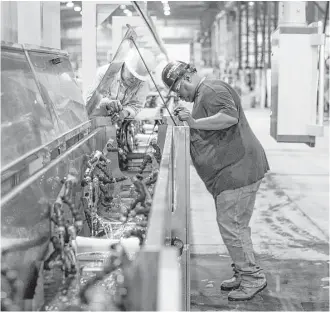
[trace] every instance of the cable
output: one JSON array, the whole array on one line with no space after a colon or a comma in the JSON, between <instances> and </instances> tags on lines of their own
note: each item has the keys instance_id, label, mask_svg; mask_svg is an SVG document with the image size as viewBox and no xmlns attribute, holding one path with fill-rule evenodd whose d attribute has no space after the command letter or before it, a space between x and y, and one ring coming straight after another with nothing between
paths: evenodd
<instances>
[{"instance_id":1,"label":"cable","mask_svg":"<svg viewBox=\"0 0 330 312\"><path fill-rule=\"evenodd\" d=\"M167 103L169 100L169 98L167 102L166 103L162 95L159 90L157 85L146 63L140 52L140 51L136 44L134 39L131 36L130 40L131 39L134 45L138 52L140 57L144 64L144 65L146 68L150 77L151 77L153 83L162 100L164 105L168 112L175 126L177 126L177 125L167 105ZM131 26L127 25L128 28L131 28L129 27ZM171 90L171 88L169 91L170 94Z\"/></svg>"}]
</instances>

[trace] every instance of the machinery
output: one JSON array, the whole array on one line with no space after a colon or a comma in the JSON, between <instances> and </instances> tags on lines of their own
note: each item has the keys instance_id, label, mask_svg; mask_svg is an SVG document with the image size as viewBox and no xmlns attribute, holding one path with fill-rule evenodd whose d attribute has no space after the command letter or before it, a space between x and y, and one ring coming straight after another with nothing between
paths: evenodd
<instances>
[{"instance_id":1,"label":"machinery","mask_svg":"<svg viewBox=\"0 0 330 312\"><path fill-rule=\"evenodd\" d=\"M307 26L306 21L306 13L305 2L281 2L281 15L278 27L272 35L271 82L271 125L270 132L272 137L278 142L305 143L314 148L316 137L323 136L324 86L324 62L324 52L325 36L319 30L317 26Z\"/></svg>"},{"instance_id":2,"label":"machinery","mask_svg":"<svg viewBox=\"0 0 330 312\"><path fill-rule=\"evenodd\" d=\"M1 177L2 188L1 215L1 304L2 310L106 310L189 310L189 220L187 212L189 205L189 129L174 120L175 126L167 122L166 116L159 124L158 134L137 149L133 142L139 127L126 120L121 127L109 123L109 118L101 116L89 121L88 110L97 103L97 96L114 77L109 70L86 108L73 74L67 54L57 50L2 42L2 61L1 128L2 132ZM115 67L123 63L128 50L138 48L134 40L136 34L129 28L112 62Z\"/></svg>"}]
</instances>

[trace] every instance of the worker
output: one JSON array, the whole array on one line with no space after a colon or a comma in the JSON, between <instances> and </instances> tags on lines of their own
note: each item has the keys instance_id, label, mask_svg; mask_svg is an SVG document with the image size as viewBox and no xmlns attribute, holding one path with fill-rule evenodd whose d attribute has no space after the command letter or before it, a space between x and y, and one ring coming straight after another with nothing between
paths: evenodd
<instances>
[{"instance_id":1,"label":"worker","mask_svg":"<svg viewBox=\"0 0 330 312\"><path fill-rule=\"evenodd\" d=\"M175 111L180 120L187 122L190 128L190 140L191 158L198 174L215 200L217 221L222 238L227 248L233 263L234 277L221 283L221 290L232 290L228 295L228 300L249 300L267 286L266 278L260 266L256 265L251 238L251 231L249 223L253 210L258 189L265 174L270 168L263 148L251 129L242 109L239 96L231 86L220 80L207 79L198 74L195 68L183 62L177 61L168 63L163 70L162 78L165 84L175 92L184 101L193 103L192 113L186 108L181 106Z\"/></svg>"},{"instance_id":2,"label":"worker","mask_svg":"<svg viewBox=\"0 0 330 312\"><path fill-rule=\"evenodd\" d=\"M121 61L112 60L112 62L101 67L97 72L96 78L93 84L86 93L85 100L88 108L91 101L96 101L95 105L92 105L94 109L89 113L90 117L101 116L111 116L113 122L127 118L135 118L136 116L144 106L147 95L149 91L149 87L147 81L149 75L145 65L136 49L133 47ZM151 51L141 48L140 52L151 72L155 66L155 58ZM109 83L101 88L102 93L98 88L106 72ZM93 96L95 89L97 93ZM108 71L109 66L110 70Z\"/></svg>"}]
</instances>

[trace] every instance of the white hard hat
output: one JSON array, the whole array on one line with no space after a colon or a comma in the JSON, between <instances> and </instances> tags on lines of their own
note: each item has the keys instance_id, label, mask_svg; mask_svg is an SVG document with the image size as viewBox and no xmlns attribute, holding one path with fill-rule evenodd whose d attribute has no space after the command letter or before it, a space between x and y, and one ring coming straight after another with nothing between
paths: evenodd
<instances>
[{"instance_id":1,"label":"white hard hat","mask_svg":"<svg viewBox=\"0 0 330 312\"><path fill-rule=\"evenodd\" d=\"M165 54L162 53L160 54L156 57L156 60L157 64L158 64L165 61L166 63L167 61L167 59Z\"/></svg>"},{"instance_id":2,"label":"white hard hat","mask_svg":"<svg viewBox=\"0 0 330 312\"><path fill-rule=\"evenodd\" d=\"M144 64L138 52L134 47L129 53L125 59L125 64L128 70L137 78L142 81L146 81L148 79L149 75L145 65ZM154 54L149 50L145 49L139 49L140 52L150 71L154 71L156 63Z\"/></svg>"},{"instance_id":3,"label":"white hard hat","mask_svg":"<svg viewBox=\"0 0 330 312\"><path fill-rule=\"evenodd\" d=\"M157 84L163 87L165 87L165 86L162 80L162 74L163 70L168 63L166 60L161 60L158 64L155 69L155 79Z\"/></svg>"}]
</instances>

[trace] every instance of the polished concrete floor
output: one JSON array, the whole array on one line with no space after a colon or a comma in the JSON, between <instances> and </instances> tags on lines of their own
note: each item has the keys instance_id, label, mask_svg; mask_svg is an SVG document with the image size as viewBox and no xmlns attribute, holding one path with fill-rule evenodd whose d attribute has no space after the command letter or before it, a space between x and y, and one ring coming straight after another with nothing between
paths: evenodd
<instances>
[{"instance_id":1,"label":"polished concrete floor","mask_svg":"<svg viewBox=\"0 0 330 312\"><path fill-rule=\"evenodd\" d=\"M252 128L264 147L270 164L271 170L264 179L259 191L254 214L251 221L252 237L257 258L264 269L268 280L268 287L251 301L238 303L228 303L226 293L221 293L220 288L221 280L231 277L230 259L220 236L215 219L215 206L212 198L207 192L202 182L197 175L195 169L191 165L191 229L191 250L193 255L191 261L191 310L270 311L329 311L329 139L328 124L325 128L325 136L317 139L315 149L303 144L277 143L269 134L269 110L251 109L245 112Z\"/></svg>"}]
</instances>

